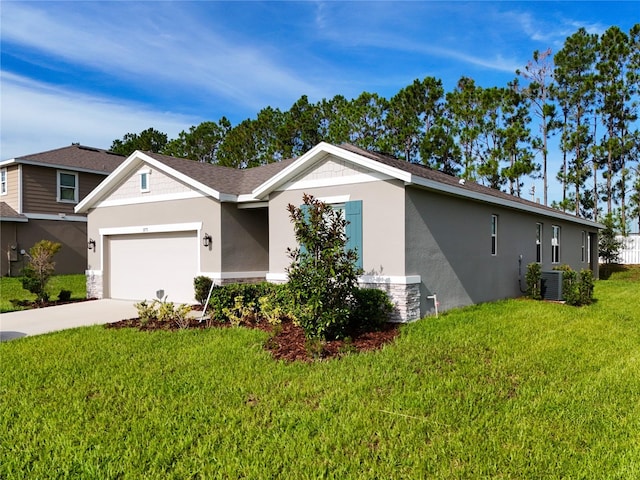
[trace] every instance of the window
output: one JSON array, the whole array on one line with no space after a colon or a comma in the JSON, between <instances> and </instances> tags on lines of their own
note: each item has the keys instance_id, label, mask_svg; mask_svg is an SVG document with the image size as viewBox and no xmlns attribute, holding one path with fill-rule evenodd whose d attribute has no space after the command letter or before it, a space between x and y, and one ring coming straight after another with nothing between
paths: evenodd
<instances>
[{"instance_id":1,"label":"window","mask_svg":"<svg viewBox=\"0 0 640 480\"><path fill-rule=\"evenodd\" d=\"M536 262L538 263L542 263L542 250L543 228L543 224L541 223L537 223L536 226Z\"/></svg>"},{"instance_id":2,"label":"window","mask_svg":"<svg viewBox=\"0 0 640 480\"><path fill-rule=\"evenodd\" d=\"M587 258L587 236L586 231L582 231L581 234L581 262L585 262Z\"/></svg>"},{"instance_id":3,"label":"window","mask_svg":"<svg viewBox=\"0 0 640 480\"><path fill-rule=\"evenodd\" d=\"M143 192L148 192L150 191L149 184L150 170L140 171L140 191Z\"/></svg>"},{"instance_id":4,"label":"window","mask_svg":"<svg viewBox=\"0 0 640 480\"><path fill-rule=\"evenodd\" d=\"M345 247L347 250L352 249L356 250L358 254L358 258L356 262L356 267L363 268L363 262L362 257L363 251L362 247L363 243L362 226L362 200L356 200L354 201L347 201L343 203L331 205L333 209L341 211L347 223L345 231L347 240ZM306 218L308 206L302 205L301 207ZM301 246L301 250L304 251L304 247Z\"/></svg>"},{"instance_id":5,"label":"window","mask_svg":"<svg viewBox=\"0 0 640 480\"><path fill-rule=\"evenodd\" d=\"M7 170L8 169L4 168L0 170L0 195L6 195L8 190L7 189Z\"/></svg>"},{"instance_id":6,"label":"window","mask_svg":"<svg viewBox=\"0 0 640 480\"><path fill-rule=\"evenodd\" d=\"M560 227L553 224L552 229L551 254L552 254L552 263L560 263Z\"/></svg>"},{"instance_id":7,"label":"window","mask_svg":"<svg viewBox=\"0 0 640 480\"><path fill-rule=\"evenodd\" d=\"M78 202L78 173L58 171L57 180L57 202L74 203Z\"/></svg>"},{"instance_id":8,"label":"window","mask_svg":"<svg viewBox=\"0 0 640 480\"><path fill-rule=\"evenodd\" d=\"M497 247L498 227L498 215L491 215L491 255L497 255Z\"/></svg>"}]
</instances>

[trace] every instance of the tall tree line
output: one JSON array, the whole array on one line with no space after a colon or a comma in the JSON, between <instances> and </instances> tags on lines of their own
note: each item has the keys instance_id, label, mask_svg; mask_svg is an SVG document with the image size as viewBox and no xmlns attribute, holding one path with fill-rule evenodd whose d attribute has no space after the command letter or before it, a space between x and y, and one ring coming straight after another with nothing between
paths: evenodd
<instances>
[{"instance_id":1,"label":"tall tree line","mask_svg":"<svg viewBox=\"0 0 640 480\"><path fill-rule=\"evenodd\" d=\"M445 92L441 80L431 77L416 80L388 99L374 93L364 92L352 100L340 95L314 103L303 95L286 111L266 106L252 119L247 119L234 126L224 117L217 122L208 121L181 132L174 140L152 128L114 140L111 149L126 155L140 149L236 168L247 168L301 155L321 141L337 144L346 143L388 154L520 196L535 193L523 189L526 177L543 179L543 204L548 205L548 180L554 176L562 184L563 199L552 203L554 207L596 220L606 215L617 216L622 230L627 231L631 217L640 223L640 136L638 129L640 62L640 23L626 33L614 26L599 36L581 29L566 39L562 49L554 54L551 50L533 52L532 60L505 86L482 88L472 78L462 77L452 91ZM562 166L558 172L549 172L551 137L556 137Z\"/></svg>"}]
</instances>

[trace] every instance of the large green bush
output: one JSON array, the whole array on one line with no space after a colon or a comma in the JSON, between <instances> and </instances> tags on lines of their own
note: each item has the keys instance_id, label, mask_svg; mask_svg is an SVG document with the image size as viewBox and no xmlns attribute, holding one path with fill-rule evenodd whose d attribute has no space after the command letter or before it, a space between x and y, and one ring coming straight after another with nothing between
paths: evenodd
<instances>
[{"instance_id":1,"label":"large green bush","mask_svg":"<svg viewBox=\"0 0 640 480\"><path fill-rule=\"evenodd\" d=\"M307 194L303 194L303 206L288 205L289 216L294 226L295 237L299 247L287 250L291 263L287 269L289 289L295 301L295 314L308 339L315 338L319 339L338 338L345 336L349 321L349 314L354 305L354 291L357 287L357 280L360 270L356 265L357 251L346 248L347 243L346 230L347 222L341 212Z\"/></svg>"}]
</instances>

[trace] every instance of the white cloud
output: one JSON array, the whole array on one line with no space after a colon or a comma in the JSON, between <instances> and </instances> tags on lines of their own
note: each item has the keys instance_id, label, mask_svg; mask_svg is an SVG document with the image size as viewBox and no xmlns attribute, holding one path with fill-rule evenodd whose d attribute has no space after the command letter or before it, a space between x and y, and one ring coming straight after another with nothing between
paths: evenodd
<instances>
[{"instance_id":1,"label":"white cloud","mask_svg":"<svg viewBox=\"0 0 640 480\"><path fill-rule=\"evenodd\" d=\"M200 123L202 119L189 118L169 112L158 112L136 104L121 104L109 99L77 94L10 74L2 72L0 79L2 91L1 104L1 122L0 143L2 147L0 154L2 160L70 145L73 142L100 148L109 148L113 140L121 137L127 133L137 133L150 127L165 133L171 138L175 138L180 131Z\"/></svg>"},{"instance_id":2,"label":"white cloud","mask_svg":"<svg viewBox=\"0 0 640 480\"><path fill-rule=\"evenodd\" d=\"M52 58L104 73L110 77L148 88L170 91L174 88L197 90L203 96L223 97L225 101L256 109L290 98L291 91L305 93L313 97L322 95L321 89L305 79L303 74L271 57L267 46L252 44L250 37L235 36L230 39L222 26L217 26L210 18L198 18L198 9L187 8L179 3L157 2L152 5L123 2L111 2L107 5L95 3L40 3L30 4L10 2L3 5L2 40L50 55Z\"/></svg>"}]
</instances>

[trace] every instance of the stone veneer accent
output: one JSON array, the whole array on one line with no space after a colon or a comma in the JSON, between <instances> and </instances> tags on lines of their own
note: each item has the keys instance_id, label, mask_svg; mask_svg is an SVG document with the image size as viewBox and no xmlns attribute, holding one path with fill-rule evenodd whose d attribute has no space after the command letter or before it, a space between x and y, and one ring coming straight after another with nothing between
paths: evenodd
<instances>
[{"instance_id":1,"label":"stone veneer accent","mask_svg":"<svg viewBox=\"0 0 640 480\"><path fill-rule=\"evenodd\" d=\"M359 283L360 287L365 288L374 288L386 291L391 301L394 305L390 320L392 322L398 322L405 323L420 319L420 283L406 284L380 283Z\"/></svg>"},{"instance_id":2,"label":"stone veneer accent","mask_svg":"<svg viewBox=\"0 0 640 480\"><path fill-rule=\"evenodd\" d=\"M103 299L103 276L101 271L96 271L89 270L85 271L86 279L86 294L87 298Z\"/></svg>"}]
</instances>

